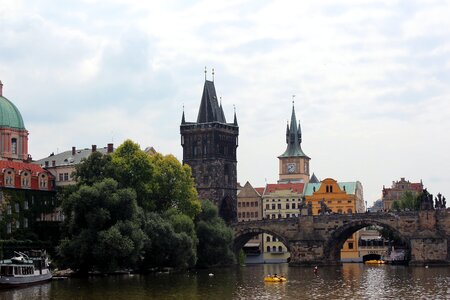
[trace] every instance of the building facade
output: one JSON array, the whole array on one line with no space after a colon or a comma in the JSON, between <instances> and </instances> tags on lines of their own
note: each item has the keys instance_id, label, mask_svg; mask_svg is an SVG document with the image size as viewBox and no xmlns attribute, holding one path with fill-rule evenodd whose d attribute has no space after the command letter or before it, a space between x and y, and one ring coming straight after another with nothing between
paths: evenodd
<instances>
[{"instance_id":1,"label":"building facade","mask_svg":"<svg viewBox=\"0 0 450 300\"><path fill-rule=\"evenodd\" d=\"M26 236L32 236L31 231L35 229L40 221L57 221L59 217L58 212L54 209L59 205L56 197L54 177L51 173L37 165L30 163L31 157L28 152L28 132L25 127L20 112L12 102L3 96L3 85L0 80L0 203L0 239L20 238ZM39 238L39 234L35 232L33 236Z\"/></svg>"},{"instance_id":2,"label":"building facade","mask_svg":"<svg viewBox=\"0 0 450 300\"><path fill-rule=\"evenodd\" d=\"M365 211L362 185L359 181L353 182L338 182L331 178L327 178L318 183L310 183L306 185L305 194L305 203L307 204L311 203L313 216L322 213L332 213L345 214L362 213ZM357 231L348 238L342 247L341 254L341 261L360 261L358 245L359 234Z\"/></svg>"},{"instance_id":3,"label":"building facade","mask_svg":"<svg viewBox=\"0 0 450 300\"><path fill-rule=\"evenodd\" d=\"M233 123L227 123L223 109L217 98L214 82L205 80L198 117L196 122L186 122L183 110L182 121L180 126L181 142L183 149L183 163L188 165L192 168L192 172L200 199L208 199L214 202L217 206L221 217L228 223L237 221L237 153L239 129L235 112Z\"/></svg>"},{"instance_id":4,"label":"building facade","mask_svg":"<svg viewBox=\"0 0 450 300\"><path fill-rule=\"evenodd\" d=\"M267 184L262 198L263 208L263 217L266 219L294 218L298 217L300 213L300 208L305 185L304 183L284 183L280 184ZM264 262L285 262L289 259L290 255L285 245L275 236L267 234L263 234Z\"/></svg>"},{"instance_id":5,"label":"building facade","mask_svg":"<svg viewBox=\"0 0 450 300\"><path fill-rule=\"evenodd\" d=\"M382 195L383 209L388 211L392 209L392 205L394 201L401 200L402 196L408 191L412 193L417 196L422 193L423 189L423 185L422 181L416 183L412 183L409 181L405 180L405 178L401 178L400 181L393 181L391 188L386 188L383 185Z\"/></svg>"},{"instance_id":6,"label":"building facade","mask_svg":"<svg viewBox=\"0 0 450 300\"><path fill-rule=\"evenodd\" d=\"M76 184L75 177L74 179L72 174L75 170L76 165L78 165L83 159L87 159L93 152L97 151L103 154L108 154L113 153L114 147L112 143L108 143L107 147L99 148L98 149L96 145L92 145L91 149L87 148L83 149L78 149L74 147L70 150L64 151L60 153L56 154L51 153L48 157L37 160L32 162L47 170L52 174L55 179L55 183L56 187L71 185Z\"/></svg>"},{"instance_id":7,"label":"building facade","mask_svg":"<svg viewBox=\"0 0 450 300\"><path fill-rule=\"evenodd\" d=\"M247 181L245 185L239 190L237 197L237 210L238 222L243 222L257 220L262 220L262 194L256 189ZM254 237L250 240L244 245L243 250L246 256L246 263L261 263L262 255L262 234Z\"/></svg>"}]
</instances>

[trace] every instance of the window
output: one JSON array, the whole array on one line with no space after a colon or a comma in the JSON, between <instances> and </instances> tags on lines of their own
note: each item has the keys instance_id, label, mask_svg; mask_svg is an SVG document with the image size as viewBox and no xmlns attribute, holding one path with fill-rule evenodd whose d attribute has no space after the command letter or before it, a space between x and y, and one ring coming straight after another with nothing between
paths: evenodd
<instances>
[{"instance_id":1,"label":"window","mask_svg":"<svg viewBox=\"0 0 450 300\"><path fill-rule=\"evenodd\" d=\"M280 202L277 206L278 209L281 209L281 204Z\"/></svg>"},{"instance_id":2,"label":"window","mask_svg":"<svg viewBox=\"0 0 450 300\"><path fill-rule=\"evenodd\" d=\"M254 219L254 212L252 212L250 214L252 219L253 217Z\"/></svg>"},{"instance_id":3,"label":"window","mask_svg":"<svg viewBox=\"0 0 450 300\"><path fill-rule=\"evenodd\" d=\"M259 206L257 201L255 201L254 204L255 207L258 207Z\"/></svg>"},{"instance_id":4,"label":"window","mask_svg":"<svg viewBox=\"0 0 450 300\"><path fill-rule=\"evenodd\" d=\"M255 218L258 218L258 212L255 212Z\"/></svg>"},{"instance_id":5,"label":"window","mask_svg":"<svg viewBox=\"0 0 450 300\"><path fill-rule=\"evenodd\" d=\"M272 219L275 219L275 214L272 214Z\"/></svg>"},{"instance_id":6,"label":"window","mask_svg":"<svg viewBox=\"0 0 450 300\"><path fill-rule=\"evenodd\" d=\"M17 219L15 226L16 224L16 228L19 229L20 227L20 223Z\"/></svg>"},{"instance_id":7,"label":"window","mask_svg":"<svg viewBox=\"0 0 450 300\"><path fill-rule=\"evenodd\" d=\"M338 209L338 213L341 214L342 214L342 209Z\"/></svg>"},{"instance_id":8,"label":"window","mask_svg":"<svg viewBox=\"0 0 450 300\"><path fill-rule=\"evenodd\" d=\"M207 185L209 183L209 179L208 176L204 176L203 179L203 184ZM66 172L65 174L67 174Z\"/></svg>"},{"instance_id":9,"label":"window","mask_svg":"<svg viewBox=\"0 0 450 300\"><path fill-rule=\"evenodd\" d=\"M273 242L276 242L277 241L276 237L273 236L272 239Z\"/></svg>"},{"instance_id":10,"label":"window","mask_svg":"<svg viewBox=\"0 0 450 300\"><path fill-rule=\"evenodd\" d=\"M267 236L266 239L267 242L270 242L270 236Z\"/></svg>"},{"instance_id":11,"label":"window","mask_svg":"<svg viewBox=\"0 0 450 300\"><path fill-rule=\"evenodd\" d=\"M288 202L286 205L286 209L290 209L290 206Z\"/></svg>"},{"instance_id":12,"label":"window","mask_svg":"<svg viewBox=\"0 0 450 300\"><path fill-rule=\"evenodd\" d=\"M280 214L278 214L278 218L282 218L282 215Z\"/></svg>"},{"instance_id":13,"label":"window","mask_svg":"<svg viewBox=\"0 0 450 300\"><path fill-rule=\"evenodd\" d=\"M330 193L333 193L333 188L334 187L330 186Z\"/></svg>"},{"instance_id":14,"label":"window","mask_svg":"<svg viewBox=\"0 0 450 300\"><path fill-rule=\"evenodd\" d=\"M254 207L254 202L251 202L250 205L252 207Z\"/></svg>"},{"instance_id":15,"label":"window","mask_svg":"<svg viewBox=\"0 0 450 300\"><path fill-rule=\"evenodd\" d=\"M279 252L283 252L282 246L279 246L278 249Z\"/></svg>"},{"instance_id":16,"label":"window","mask_svg":"<svg viewBox=\"0 0 450 300\"><path fill-rule=\"evenodd\" d=\"M347 211L348 214L352 214L352 209L350 207Z\"/></svg>"},{"instance_id":17,"label":"window","mask_svg":"<svg viewBox=\"0 0 450 300\"><path fill-rule=\"evenodd\" d=\"M316 192L316 189L317 188L313 187L313 192Z\"/></svg>"},{"instance_id":18,"label":"window","mask_svg":"<svg viewBox=\"0 0 450 300\"><path fill-rule=\"evenodd\" d=\"M329 193L329 186L327 184L326 189L326 193Z\"/></svg>"},{"instance_id":19,"label":"window","mask_svg":"<svg viewBox=\"0 0 450 300\"><path fill-rule=\"evenodd\" d=\"M273 205L272 203L272 209L275 209L276 208L274 203Z\"/></svg>"},{"instance_id":20,"label":"window","mask_svg":"<svg viewBox=\"0 0 450 300\"><path fill-rule=\"evenodd\" d=\"M11 141L11 153L13 154L17 154L17 140L16 138L12 138Z\"/></svg>"},{"instance_id":21,"label":"window","mask_svg":"<svg viewBox=\"0 0 450 300\"><path fill-rule=\"evenodd\" d=\"M273 246L272 249L273 252L276 252L276 246Z\"/></svg>"},{"instance_id":22,"label":"window","mask_svg":"<svg viewBox=\"0 0 450 300\"><path fill-rule=\"evenodd\" d=\"M353 249L353 242L349 242L348 245L348 249Z\"/></svg>"},{"instance_id":23,"label":"window","mask_svg":"<svg viewBox=\"0 0 450 300\"><path fill-rule=\"evenodd\" d=\"M12 214L12 210L11 205L8 205L7 208L7 214L10 215Z\"/></svg>"},{"instance_id":24,"label":"window","mask_svg":"<svg viewBox=\"0 0 450 300\"><path fill-rule=\"evenodd\" d=\"M290 216L290 214L286 214L286 218L289 218Z\"/></svg>"},{"instance_id":25,"label":"window","mask_svg":"<svg viewBox=\"0 0 450 300\"><path fill-rule=\"evenodd\" d=\"M64 174L60 173L59 176L59 181L63 181L64 179Z\"/></svg>"},{"instance_id":26,"label":"window","mask_svg":"<svg viewBox=\"0 0 450 300\"><path fill-rule=\"evenodd\" d=\"M295 209L296 206L295 203L292 203L292 209Z\"/></svg>"},{"instance_id":27,"label":"window","mask_svg":"<svg viewBox=\"0 0 450 300\"><path fill-rule=\"evenodd\" d=\"M18 213L20 212L20 207L19 203L16 203L15 206L15 212Z\"/></svg>"},{"instance_id":28,"label":"window","mask_svg":"<svg viewBox=\"0 0 450 300\"><path fill-rule=\"evenodd\" d=\"M11 227L12 227L10 222L9 224L8 222L7 227L7 234L11 234Z\"/></svg>"},{"instance_id":29,"label":"window","mask_svg":"<svg viewBox=\"0 0 450 300\"><path fill-rule=\"evenodd\" d=\"M238 207L241 207L241 202L238 202Z\"/></svg>"},{"instance_id":30,"label":"window","mask_svg":"<svg viewBox=\"0 0 450 300\"><path fill-rule=\"evenodd\" d=\"M267 252L271 252L270 246L267 246Z\"/></svg>"},{"instance_id":31,"label":"window","mask_svg":"<svg viewBox=\"0 0 450 300\"><path fill-rule=\"evenodd\" d=\"M266 204L266 209L269 209L270 206L268 205L270 204Z\"/></svg>"},{"instance_id":32,"label":"window","mask_svg":"<svg viewBox=\"0 0 450 300\"><path fill-rule=\"evenodd\" d=\"M241 212L238 212L238 218L241 218Z\"/></svg>"}]
</instances>

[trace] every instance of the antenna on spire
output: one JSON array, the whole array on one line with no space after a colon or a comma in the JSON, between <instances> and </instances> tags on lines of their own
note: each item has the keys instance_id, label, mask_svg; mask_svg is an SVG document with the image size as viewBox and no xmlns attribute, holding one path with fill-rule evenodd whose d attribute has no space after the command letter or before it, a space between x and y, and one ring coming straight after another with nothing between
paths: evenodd
<instances>
[{"instance_id":1,"label":"antenna on spire","mask_svg":"<svg viewBox=\"0 0 450 300\"><path fill-rule=\"evenodd\" d=\"M220 104L222 107L222 96L220 96Z\"/></svg>"},{"instance_id":2,"label":"antenna on spire","mask_svg":"<svg viewBox=\"0 0 450 300\"><path fill-rule=\"evenodd\" d=\"M205 76L205 82L207 78L207 68L206 65L204 70Z\"/></svg>"},{"instance_id":3,"label":"antenna on spire","mask_svg":"<svg viewBox=\"0 0 450 300\"><path fill-rule=\"evenodd\" d=\"M212 80L214 83L214 78L215 72L214 68L212 68Z\"/></svg>"},{"instance_id":4,"label":"antenna on spire","mask_svg":"<svg viewBox=\"0 0 450 300\"><path fill-rule=\"evenodd\" d=\"M234 103L233 105L234 113L236 113L236 107Z\"/></svg>"},{"instance_id":5,"label":"antenna on spire","mask_svg":"<svg viewBox=\"0 0 450 300\"><path fill-rule=\"evenodd\" d=\"M292 96L292 102L293 106L295 101L294 100L294 99L296 96L294 93Z\"/></svg>"}]
</instances>

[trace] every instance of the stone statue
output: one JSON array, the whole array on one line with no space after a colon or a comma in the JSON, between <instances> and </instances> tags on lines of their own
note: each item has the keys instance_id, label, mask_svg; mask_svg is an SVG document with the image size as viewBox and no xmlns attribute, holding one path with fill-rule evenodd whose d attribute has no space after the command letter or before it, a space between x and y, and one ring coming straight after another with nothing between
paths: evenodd
<instances>
[{"instance_id":1,"label":"stone statue","mask_svg":"<svg viewBox=\"0 0 450 300\"><path fill-rule=\"evenodd\" d=\"M420 200L420 210L432 210L434 209L433 200L433 195L428 192L426 188L421 192L423 193L419 196Z\"/></svg>"}]
</instances>

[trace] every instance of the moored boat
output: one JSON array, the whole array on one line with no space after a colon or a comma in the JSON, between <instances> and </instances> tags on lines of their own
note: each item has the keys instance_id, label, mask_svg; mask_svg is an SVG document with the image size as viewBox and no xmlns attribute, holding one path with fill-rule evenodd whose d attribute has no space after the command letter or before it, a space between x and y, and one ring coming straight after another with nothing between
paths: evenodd
<instances>
[{"instance_id":1,"label":"moored boat","mask_svg":"<svg viewBox=\"0 0 450 300\"><path fill-rule=\"evenodd\" d=\"M51 279L52 275L48 266L48 259L43 255L41 251L32 251L30 255L20 252L15 252L15 256L10 259L0 261L0 287L4 288L7 287L15 287L37 283L46 281Z\"/></svg>"},{"instance_id":2,"label":"moored boat","mask_svg":"<svg viewBox=\"0 0 450 300\"><path fill-rule=\"evenodd\" d=\"M366 263L364 264L378 264L376 265L381 264L385 264L385 261L383 260L368 260L364 262Z\"/></svg>"}]
</instances>

